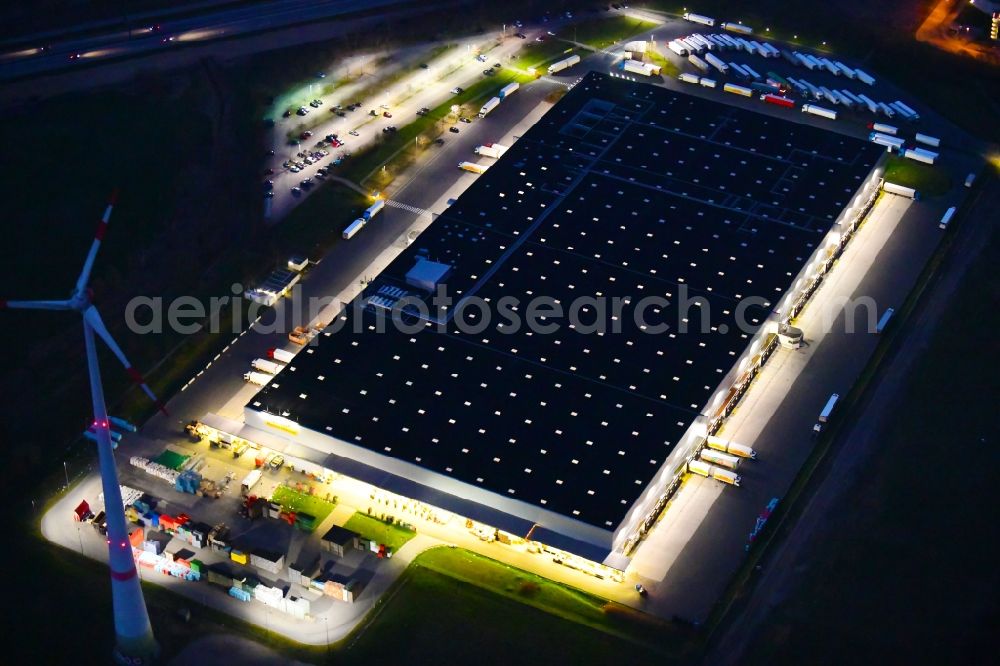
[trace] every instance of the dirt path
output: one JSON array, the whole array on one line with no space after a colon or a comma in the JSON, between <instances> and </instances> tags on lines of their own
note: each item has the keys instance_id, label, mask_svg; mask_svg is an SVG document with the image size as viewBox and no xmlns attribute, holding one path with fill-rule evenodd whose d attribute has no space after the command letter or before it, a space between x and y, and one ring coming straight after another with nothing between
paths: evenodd
<instances>
[{"instance_id":1,"label":"dirt path","mask_svg":"<svg viewBox=\"0 0 1000 666\"><path fill-rule=\"evenodd\" d=\"M722 633L706 655L705 662L713 664L740 664L758 629L773 609L785 599L797 583L796 565L808 551L814 540L822 537L825 526L832 523L831 517L844 506L844 496L856 480L861 466L873 452L880 433L889 423L893 405L908 380L911 370L927 347L963 278L981 248L986 244L995 226L991 212L1000 204L1000 187L994 179L969 209L966 220L934 284L914 313L914 317L889 363L877 376L870 396L854 426L842 435L834 450L825 478L809 499L790 530L765 557L751 597L739 614L730 618Z\"/></svg>"}]
</instances>

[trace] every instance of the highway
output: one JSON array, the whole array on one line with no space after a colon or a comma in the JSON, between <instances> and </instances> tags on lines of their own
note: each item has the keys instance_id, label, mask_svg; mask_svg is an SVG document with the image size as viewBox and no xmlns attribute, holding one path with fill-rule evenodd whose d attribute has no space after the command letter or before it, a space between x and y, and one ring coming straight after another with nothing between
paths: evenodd
<instances>
[{"instance_id":1,"label":"highway","mask_svg":"<svg viewBox=\"0 0 1000 666\"><path fill-rule=\"evenodd\" d=\"M130 57L174 49L182 45L261 32L307 22L320 21L357 12L402 4L401 0L366 0L360 3L349 0L283 0L279 2L252 4L184 18L169 19L163 23L91 36L77 37L49 44L42 36L37 44L24 44L0 55L0 80L10 80L48 73L91 62Z\"/></svg>"}]
</instances>

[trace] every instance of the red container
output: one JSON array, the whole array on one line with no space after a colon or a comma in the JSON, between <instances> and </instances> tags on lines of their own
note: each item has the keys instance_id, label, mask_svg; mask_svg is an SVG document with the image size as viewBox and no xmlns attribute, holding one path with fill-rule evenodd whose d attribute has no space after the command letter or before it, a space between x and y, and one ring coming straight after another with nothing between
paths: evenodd
<instances>
[{"instance_id":1,"label":"red container","mask_svg":"<svg viewBox=\"0 0 1000 666\"><path fill-rule=\"evenodd\" d=\"M765 102L780 106L787 108L794 108L795 104L793 100L777 95L767 94L762 97Z\"/></svg>"}]
</instances>

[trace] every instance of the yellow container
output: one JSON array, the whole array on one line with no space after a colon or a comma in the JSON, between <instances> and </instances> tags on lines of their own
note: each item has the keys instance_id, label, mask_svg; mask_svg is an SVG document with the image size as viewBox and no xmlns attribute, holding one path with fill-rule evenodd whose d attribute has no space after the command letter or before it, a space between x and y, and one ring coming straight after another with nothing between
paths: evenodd
<instances>
[{"instance_id":1,"label":"yellow container","mask_svg":"<svg viewBox=\"0 0 1000 666\"><path fill-rule=\"evenodd\" d=\"M247 555L244 553L239 551L233 550L230 554L231 560L236 562L240 564L246 565L248 561Z\"/></svg>"}]
</instances>

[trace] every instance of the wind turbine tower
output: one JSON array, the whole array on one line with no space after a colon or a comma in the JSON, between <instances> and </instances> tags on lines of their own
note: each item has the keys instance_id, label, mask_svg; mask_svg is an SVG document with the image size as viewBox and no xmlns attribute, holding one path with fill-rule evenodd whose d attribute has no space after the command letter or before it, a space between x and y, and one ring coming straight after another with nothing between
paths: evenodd
<instances>
[{"instance_id":1,"label":"wind turbine tower","mask_svg":"<svg viewBox=\"0 0 1000 666\"><path fill-rule=\"evenodd\" d=\"M95 258L108 227L108 223L117 197L117 191L112 196L98 225L93 242L71 296L68 300L44 301L0 301L0 308L76 311L81 315L89 374L98 454L107 522L107 540L113 600L114 622L116 637L116 661L123 663L150 663L158 657L158 646L154 638L132 552L113 450L108 417L99 369L95 335L101 339L121 362L131 377L153 401L159 403L141 376L131 365L106 328L94 304L88 282Z\"/></svg>"}]
</instances>

